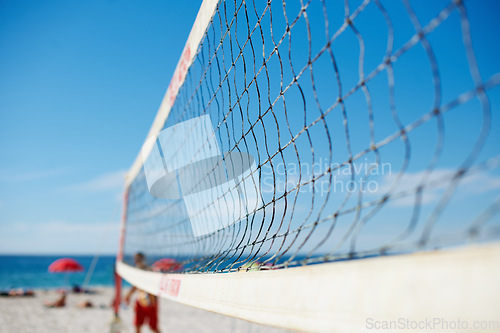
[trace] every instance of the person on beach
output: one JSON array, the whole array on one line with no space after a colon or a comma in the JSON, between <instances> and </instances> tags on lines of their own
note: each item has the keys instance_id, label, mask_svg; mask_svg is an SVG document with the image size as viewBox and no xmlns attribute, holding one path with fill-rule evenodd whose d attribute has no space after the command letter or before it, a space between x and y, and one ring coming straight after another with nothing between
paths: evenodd
<instances>
[{"instance_id":1,"label":"person on beach","mask_svg":"<svg viewBox=\"0 0 500 333\"><path fill-rule=\"evenodd\" d=\"M134 307L135 313L134 324L136 328L136 332L140 333L142 325L147 322L152 331L158 333L160 332L158 328L158 302L156 296L150 294L136 288L137 287L132 287L125 297L125 303L128 304L130 303L130 299L134 292L138 290L138 296L135 303ZM139 252L134 257L134 261L137 267L141 269L149 269L145 262L145 258L144 254Z\"/></svg>"},{"instance_id":2,"label":"person on beach","mask_svg":"<svg viewBox=\"0 0 500 333\"><path fill-rule=\"evenodd\" d=\"M0 296L9 296L13 297L26 296L31 296L29 297L35 296L35 294L33 290L29 290L22 288L17 288L15 289L11 289L8 291L0 291Z\"/></svg>"},{"instance_id":3,"label":"person on beach","mask_svg":"<svg viewBox=\"0 0 500 333\"><path fill-rule=\"evenodd\" d=\"M51 308L55 308L64 307L66 304L66 292L63 292L60 298L54 301L50 302L46 302L43 304L47 307Z\"/></svg>"}]
</instances>

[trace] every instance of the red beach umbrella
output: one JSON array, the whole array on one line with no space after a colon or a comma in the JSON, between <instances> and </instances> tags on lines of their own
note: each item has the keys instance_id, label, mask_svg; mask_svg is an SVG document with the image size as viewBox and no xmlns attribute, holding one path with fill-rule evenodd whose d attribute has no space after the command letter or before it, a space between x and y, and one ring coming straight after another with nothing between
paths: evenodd
<instances>
[{"instance_id":1,"label":"red beach umbrella","mask_svg":"<svg viewBox=\"0 0 500 333\"><path fill-rule=\"evenodd\" d=\"M62 258L55 261L49 266L48 271L53 273L56 272L80 272L84 270L82 266L75 260L70 258Z\"/></svg>"},{"instance_id":2,"label":"red beach umbrella","mask_svg":"<svg viewBox=\"0 0 500 333\"><path fill-rule=\"evenodd\" d=\"M162 258L154 263L152 266L153 271L158 271L162 272L169 271L178 271L182 269L183 268L182 264L176 261L175 259L171 258Z\"/></svg>"}]
</instances>

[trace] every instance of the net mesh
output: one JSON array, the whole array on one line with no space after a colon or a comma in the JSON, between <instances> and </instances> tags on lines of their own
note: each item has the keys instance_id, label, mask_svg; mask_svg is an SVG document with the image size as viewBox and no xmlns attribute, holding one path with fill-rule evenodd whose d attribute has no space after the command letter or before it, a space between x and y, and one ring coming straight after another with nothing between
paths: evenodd
<instances>
[{"instance_id":1,"label":"net mesh","mask_svg":"<svg viewBox=\"0 0 500 333\"><path fill-rule=\"evenodd\" d=\"M144 252L150 262L169 256L182 262L184 272L218 272L275 268L396 253L411 252L499 238L500 232L498 213L500 207L499 136L498 102L499 66L488 54L499 47L492 16L482 16L486 8L497 3L450 1L416 2L402 1L236 1L219 2L164 125L165 135L154 143L164 167L176 176L166 184L178 194L164 197L152 196L147 161L127 188L126 211L125 262L137 251ZM231 176L227 164L236 156L249 156L249 166ZM225 182L217 181L210 172L223 165ZM191 182L189 192L179 184L179 179Z\"/></svg>"}]
</instances>

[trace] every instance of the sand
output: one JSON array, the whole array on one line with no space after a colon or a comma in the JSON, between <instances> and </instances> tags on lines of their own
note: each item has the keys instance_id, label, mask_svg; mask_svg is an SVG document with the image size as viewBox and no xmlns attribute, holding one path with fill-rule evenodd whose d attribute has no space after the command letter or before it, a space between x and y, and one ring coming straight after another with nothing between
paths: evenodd
<instances>
[{"instance_id":1,"label":"sand","mask_svg":"<svg viewBox=\"0 0 500 333\"><path fill-rule=\"evenodd\" d=\"M43 306L43 302L58 299L59 295L55 290L37 290L35 297L0 297L0 333L21 333L70 332L74 333L87 332L109 332L110 328L109 324L113 316L113 312L109 305L113 297L113 288L96 288L97 294L69 294L65 308L47 308ZM290 331L264 326L190 307L167 300L160 299L160 328L162 333L171 332L217 332L270 333L282 333ZM133 318L133 310L131 306L120 309L120 316L123 326L123 332L135 332L132 322ZM81 309L76 305L86 300L93 302L94 308ZM151 332L148 327L144 326L142 332Z\"/></svg>"}]
</instances>

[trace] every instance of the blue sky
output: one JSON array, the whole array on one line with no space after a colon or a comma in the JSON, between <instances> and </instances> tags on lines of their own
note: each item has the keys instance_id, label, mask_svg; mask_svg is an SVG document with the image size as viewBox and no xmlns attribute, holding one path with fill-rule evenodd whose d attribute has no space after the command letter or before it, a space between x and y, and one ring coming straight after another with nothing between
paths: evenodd
<instances>
[{"instance_id":1,"label":"blue sky","mask_svg":"<svg viewBox=\"0 0 500 333\"><path fill-rule=\"evenodd\" d=\"M131 165L140 148L159 106L198 10L201 1L62 1L0 1L0 147L2 154L0 161L0 253L116 253L121 207L121 196L124 173Z\"/></svg>"},{"instance_id":2,"label":"blue sky","mask_svg":"<svg viewBox=\"0 0 500 333\"><path fill-rule=\"evenodd\" d=\"M115 253L117 248L123 177L137 155L159 106L192 25L201 1L61 1L0 1L0 147L3 155L0 161L0 253ZM396 102L403 123L408 124L430 109L433 94L431 73L422 47L414 47L395 62ZM444 104L473 87L465 54L461 48L460 21L456 11L428 38L433 45L441 74ZM492 1L468 1L474 45L483 80L500 71L498 60L498 2ZM480 129L479 104L475 100L461 106L446 116L446 143L437 173L453 170L470 149ZM384 54L387 36L386 26L380 13L372 2L355 22L366 43L365 75L373 70ZM358 41L352 32L346 32L333 43L341 70L341 78L346 91L358 82ZM387 80L380 74L369 84L374 102L377 142L397 130L388 109ZM358 91L347 101L354 154L369 145L365 97ZM436 137L435 124L431 122L412 133L412 161L407 175L417 175L431 158ZM492 131L479 161L499 155L500 95L498 86L491 90ZM399 48L415 33L404 8L398 1L387 8L395 26L394 50ZM315 71L319 99L327 106L337 97L331 93L333 72L328 57L322 57L315 66L328 65L328 70ZM344 162L347 155L340 111L327 115L335 150L334 162ZM323 19L320 3L314 0L309 11L312 29L313 52L317 52L324 42ZM415 10L424 25L449 1L414 2ZM291 89L289 114L300 115L292 123L292 132L303 127L301 100ZM498 194L498 174L497 170L472 185L496 184L477 195L476 200ZM393 161L393 173L401 167L403 149L401 143L394 143L383 151L385 157ZM343 4L329 1L331 33L341 25L343 18ZM323 130L312 134L317 156L328 156ZM304 21L300 19L293 31L293 43L307 37ZM292 56L295 65L307 59L307 47L293 47ZM275 2L274 33L284 29L284 20L279 18L281 2ZM304 152L302 162L310 162L309 144L303 135L296 143ZM308 75L299 79L306 92L309 105L314 105ZM273 119L268 115L264 120L270 138L276 136ZM271 76L280 76L275 57L269 67ZM319 115L318 109L311 108L306 115L309 122ZM220 111L213 107L209 112L215 122ZM276 111L281 126L285 120L278 105ZM289 13L301 7L289 0ZM270 87L276 94L279 80L273 79ZM266 51L270 51L269 32L265 31ZM290 78L290 66L285 64L285 81ZM384 233L389 229L380 227L367 231ZM354 10L362 1L354 0L350 2ZM277 147L277 140L269 140L269 147ZM292 163L295 154L289 149L287 153ZM287 45L285 41L280 52L286 55ZM169 121L173 124L182 119L173 117ZM464 135L464 123L469 127ZM307 203L310 195L301 200Z\"/></svg>"}]
</instances>

